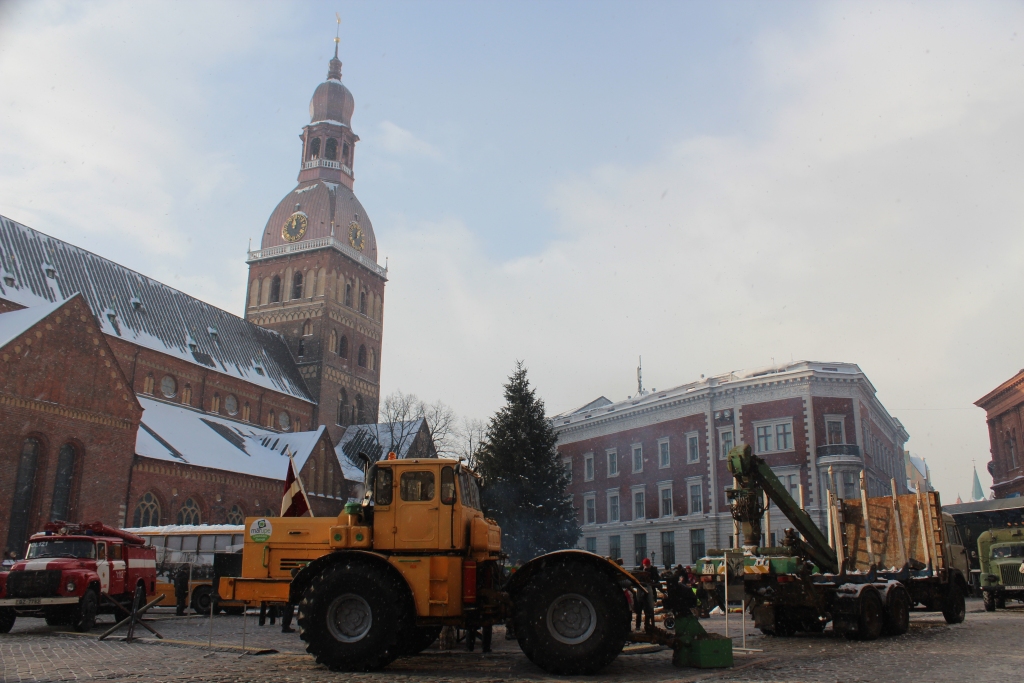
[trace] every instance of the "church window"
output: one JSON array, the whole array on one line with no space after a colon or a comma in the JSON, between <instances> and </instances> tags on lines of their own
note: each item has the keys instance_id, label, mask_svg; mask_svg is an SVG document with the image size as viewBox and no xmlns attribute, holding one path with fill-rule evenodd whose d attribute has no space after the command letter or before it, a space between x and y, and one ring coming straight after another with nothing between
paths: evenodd
<instances>
[{"instance_id":1,"label":"church window","mask_svg":"<svg viewBox=\"0 0 1024 683\"><path fill-rule=\"evenodd\" d=\"M242 408L242 414L241 419L246 422L250 421L251 414L251 410L250 406L247 401Z\"/></svg>"},{"instance_id":2,"label":"church window","mask_svg":"<svg viewBox=\"0 0 1024 683\"><path fill-rule=\"evenodd\" d=\"M359 312L365 316L367 312L367 296L365 291L360 293L359 306Z\"/></svg>"},{"instance_id":3,"label":"church window","mask_svg":"<svg viewBox=\"0 0 1024 683\"><path fill-rule=\"evenodd\" d=\"M338 346L338 355L343 358L348 358L349 348L349 344L347 336L343 335L339 341Z\"/></svg>"},{"instance_id":4,"label":"church window","mask_svg":"<svg viewBox=\"0 0 1024 683\"><path fill-rule=\"evenodd\" d=\"M267 427L274 428L275 424L275 414L273 410L270 410L267 422Z\"/></svg>"},{"instance_id":5,"label":"church window","mask_svg":"<svg viewBox=\"0 0 1024 683\"><path fill-rule=\"evenodd\" d=\"M53 496L51 507L50 521L67 520L70 509L72 487L74 478L76 461L76 447L70 443L65 443L59 450Z\"/></svg>"},{"instance_id":6,"label":"church window","mask_svg":"<svg viewBox=\"0 0 1024 683\"><path fill-rule=\"evenodd\" d=\"M293 429L296 433L301 431L301 419L297 418L294 421L293 425Z\"/></svg>"},{"instance_id":7,"label":"church window","mask_svg":"<svg viewBox=\"0 0 1024 683\"><path fill-rule=\"evenodd\" d=\"M356 424L364 424L366 421L365 411L365 407L363 398L360 394L356 394Z\"/></svg>"},{"instance_id":8,"label":"church window","mask_svg":"<svg viewBox=\"0 0 1024 683\"><path fill-rule=\"evenodd\" d=\"M160 505L158 499L150 492L146 492L139 500L134 512L133 521L133 527L159 526L160 522Z\"/></svg>"},{"instance_id":9,"label":"church window","mask_svg":"<svg viewBox=\"0 0 1024 683\"><path fill-rule=\"evenodd\" d=\"M345 306L352 306L352 287L350 283L346 283L345 287L344 302Z\"/></svg>"},{"instance_id":10,"label":"church window","mask_svg":"<svg viewBox=\"0 0 1024 683\"><path fill-rule=\"evenodd\" d=\"M295 272L293 278L291 299L297 299L302 298L303 294L303 274L300 272Z\"/></svg>"},{"instance_id":11,"label":"church window","mask_svg":"<svg viewBox=\"0 0 1024 683\"><path fill-rule=\"evenodd\" d=\"M372 348L368 350L368 366L370 370L375 370L376 364L375 354Z\"/></svg>"},{"instance_id":12,"label":"church window","mask_svg":"<svg viewBox=\"0 0 1024 683\"><path fill-rule=\"evenodd\" d=\"M338 411L336 423L342 426L347 425L348 409L349 411L347 393L343 387L339 392L339 398Z\"/></svg>"},{"instance_id":13,"label":"church window","mask_svg":"<svg viewBox=\"0 0 1024 683\"><path fill-rule=\"evenodd\" d=\"M303 336L311 336L313 333L313 328L311 320L307 319L304 323L302 332Z\"/></svg>"},{"instance_id":14,"label":"church window","mask_svg":"<svg viewBox=\"0 0 1024 683\"><path fill-rule=\"evenodd\" d=\"M343 143L343 153L342 157L345 162L350 165L349 162L349 147L348 143Z\"/></svg>"},{"instance_id":15,"label":"church window","mask_svg":"<svg viewBox=\"0 0 1024 683\"><path fill-rule=\"evenodd\" d=\"M325 157L329 160L337 160L337 140L334 138L328 138L326 143L325 150Z\"/></svg>"},{"instance_id":16,"label":"church window","mask_svg":"<svg viewBox=\"0 0 1024 683\"><path fill-rule=\"evenodd\" d=\"M179 510L177 514L177 524L182 525L197 525L201 524L201 511L196 501L190 497L185 502Z\"/></svg>"},{"instance_id":17,"label":"church window","mask_svg":"<svg viewBox=\"0 0 1024 683\"><path fill-rule=\"evenodd\" d=\"M150 394L154 393L155 380L153 375L154 374L150 373L145 377L144 382L143 393Z\"/></svg>"},{"instance_id":18,"label":"church window","mask_svg":"<svg viewBox=\"0 0 1024 683\"><path fill-rule=\"evenodd\" d=\"M270 292L270 302L275 303L279 302L281 298L281 278L276 275L272 278Z\"/></svg>"},{"instance_id":19,"label":"church window","mask_svg":"<svg viewBox=\"0 0 1024 683\"><path fill-rule=\"evenodd\" d=\"M219 394L215 393L211 401L211 412L216 413L220 413L220 408L221 400Z\"/></svg>"},{"instance_id":20,"label":"church window","mask_svg":"<svg viewBox=\"0 0 1024 683\"><path fill-rule=\"evenodd\" d=\"M165 375L161 381L161 393L167 398L173 398L177 393L177 386L176 381L171 375Z\"/></svg>"},{"instance_id":21,"label":"church window","mask_svg":"<svg viewBox=\"0 0 1024 683\"><path fill-rule=\"evenodd\" d=\"M328 462L327 467L325 485L324 491L329 495L334 495L334 469L332 463Z\"/></svg>"},{"instance_id":22,"label":"church window","mask_svg":"<svg viewBox=\"0 0 1024 683\"><path fill-rule=\"evenodd\" d=\"M240 525L244 523L245 515L240 505L234 504L228 513L226 522L229 524L236 525Z\"/></svg>"},{"instance_id":23,"label":"church window","mask_svg":"<svg viewBox=\"0 0 1024 683\"><path fill-rule=\"evenodd\" d=\"M302 358L305 354L305 348L303 339L299 339L298 342L297 356Z\"/></svg>"},{"instance_id":24,"label":"church window","mask_svg":"<svg viewBox=\"0 0 1024 683\"><path fill-rule=\"evenodd\" d=\"M230 394L225 397L224 404L225 409L228 415L234 416L238 414L238 400L234 395Z\"/></svg>"},{"instance_id":25,"label":"church window","mask_svg":"<svg viewBox=\"0 0 1024 683\"><path fill-rule=\"evenodd\" d=\"M182 391L182 404L191 404L192 390L190 384L186 384Z\"/></svg>"},{"instance_id":26,"label":"church window","mask_svg":"<svg viewBox=\"0 0 1024 683\"><path fill-rule=\"evenodd\" d=\"M332 329L329 335L329 347L333 353L338 353L337 339L337 335L336 331Z\"/></svg>"},{"instance_id":27,"label":"church window","mask_svg":"<svg viewBox=\"0 0 1024 683\"><path fill-rule=\"evenodd\" d=\"M315 138L310 141L309 148L309 159L314 159L319 158L320 154L321 142L320 138Z\"/></svg>"},{"instance_id":28,"label":"church window","mask_svg":"<svg viewBox=\"0 0 1024 683\"><path fill-rule=\"evenodd\" d=\"M357 360L359 367L367 367L367 351L365 345L360 345L358 352Z\"/></svg>"},{"instance_id":29,"label":"church window","mask_svg":"<svg viewBox=\"0 0 1024 683\"><path fill-rule=\"evenodd\" d=\"M41 444L38 439L30 437L24 441L19 462L10 512L10 518L6 551L15 551L19 556L23 552L28 530L29 512L32 507L35 478Z\"/></svg>"},{"instance_id":30,"label":"church window","mask_svg":"<svg viewBox=\"0 0 1024 683\"><path fill-rule=\"evenodd\" d=\"M251 307L256 307L259 302L259 280L253 280L251 284L250 290L249 305Z\"/></svg>"},{"instance_id":31,"label":"church window","mask_svg":"<svg viewBox=\"0 0 1024 683\"><path fill-rule=\"evenodd\" d=\"M290 429L291 423L290 417L288 413L283 411L279 414L278 421L279 426L282 431L287 431Z\"/></svg>"}]
</instances>

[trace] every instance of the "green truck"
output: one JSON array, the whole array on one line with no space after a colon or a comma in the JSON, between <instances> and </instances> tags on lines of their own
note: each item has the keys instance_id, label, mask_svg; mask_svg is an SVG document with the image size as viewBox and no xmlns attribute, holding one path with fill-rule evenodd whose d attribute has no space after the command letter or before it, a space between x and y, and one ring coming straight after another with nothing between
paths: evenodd
<instances>
[{"instance_id":1,"label":"green truck","mask_svg":"<svg viewBox=\"0 0 1024 683\"><path fill-rule=\"evenodd\" d=\"M993 611L998 608L1005 608L1007 598L1024 602L1024 539L1024 526L1018 524L1005 528L991 529L981 534L978 539L978 553L981 568L980 579L986 611Z\"/></svg>"}]
</instances>

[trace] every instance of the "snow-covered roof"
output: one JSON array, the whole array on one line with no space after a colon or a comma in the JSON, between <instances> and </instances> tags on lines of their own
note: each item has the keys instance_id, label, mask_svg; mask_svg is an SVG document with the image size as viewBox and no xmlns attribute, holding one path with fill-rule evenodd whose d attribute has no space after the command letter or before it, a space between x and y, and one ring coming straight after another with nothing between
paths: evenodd
<instances>
[{"instance_id":1,"label":"snow-covered roof","mask_svg":"<svg viewBox=\"0 0 1024 683\"><path fill-rule=\"evenodd\" d=\"M56 302L46 302L42 305L35 305L27 308L0 314L0 348L5 346L28 330L65 303L63 299Z\"/></svg>"},{"instance_id":2,"label":"snow-covered roof","mask_svg":"<svg viewBox=\"0 0 1024 683\"><path fill-rule=\"evenodd\" d=\"M81 293L104 333L272 390L314 402L291 355L284 337L97 255L0 216L0 298L31 307L63 301L76 292Z\"/></svg>"},{"instance_id":3,"label":"snow-covered roof","mask_svg":"<svg viewBox=\"0 0 1024 683\"><path fill-rule=\"evenodd\" d=\"M287 452L291 452L299 469L303 467L326 429L322 425L312 432L278 433L247 423L204 412L178 404L170 404L143 396L137 396L144 410L136 442L136 453L144 457L280 480L284 480L287 473Z\"/></svg>"},{"instance_id":4,"label":"snow-covered roof","mask_svg":"<svg viewBox=\"0 0 1024 683\"><path fill-rule=\"evenodd\" d=\"M362 451L375 460L381 459L394 449L398 459L406 457L425 421L421 418L416 420L402 422L352 425L347 428L335 448L344 475L347 480L362 482L364 478L362 464L356 461L357 452ZM398 442L397 446L393 445L394 440Z\"/></svg>"}]
</instances>

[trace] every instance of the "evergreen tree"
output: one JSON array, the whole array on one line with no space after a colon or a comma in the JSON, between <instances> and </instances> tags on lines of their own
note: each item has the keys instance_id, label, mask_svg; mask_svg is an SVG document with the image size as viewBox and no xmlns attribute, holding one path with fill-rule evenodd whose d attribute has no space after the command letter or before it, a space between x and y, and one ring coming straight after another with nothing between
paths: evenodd
<instances>
[{"instance_id":1,"label":"evergreen tree","mask_svg":"<svg viewBox=\"0 0 1024 683\"><path fill-rule=\"evenodd\" d=\"M581 535L571 498L567 492L568 478L557 456L555 431L545 416L544 405L530 386L521 360L504 387L506 405L491 418L479 456L479 468L486 481L483 496L489 514L501 525L503 549L515 563L522 562L547 552L572 547Z\"/></svg>"}]
</instances>

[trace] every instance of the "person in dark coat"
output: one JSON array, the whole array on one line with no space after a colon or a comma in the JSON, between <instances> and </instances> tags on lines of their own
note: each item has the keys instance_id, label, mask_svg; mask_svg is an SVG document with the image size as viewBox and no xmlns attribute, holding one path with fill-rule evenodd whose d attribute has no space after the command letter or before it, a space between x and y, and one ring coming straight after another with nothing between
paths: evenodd
<instances>
[{"instance_id":1,"label":"person in dark coat","mask_svg":"<svg viewBox=\"0 0 1024 683\"><path fill-rule=\"evenodd\" d=\"M294 616L294 604L288 601L283 608L282 619L282 633L292 633L296 630L290 626Z\"/></svg>"},{"instance_id":2,"label":"person in dark coat","mask_svg":"<svg viewBox=\"0 0 1024 683\"><path fill-rule=\"evenodd\" d=\"M184 616L186 611L189 588L189 569L188 565L181 565L174 574L174 589L176 601L176 616Z\"/></svg>"},{"instance_id":3,"label":"person in dark coat","mask_svg":"<svg viewBox=\"0 0 1024 683\"><path fill-rule=\"evenodd\" d=\"M482 627L482 652L487 653L491 652L492 634L493 629L491 624L487 624ZM470 626L466 632L466 642L468 651L473 652L475 648L475 643L478 636L478 627L474 626Z\"/></svg>"},{"instance_id":4,"label":"person in dark coat","mask_svg":"<svg viewBox=\"0 0 1024 683\"><path fill-rule=\"evenodd\" d=\"M652 628L654 625L654 616L655 602L661 578L658 570L647 557L642 560L642 570L640 578L641 582L646 590L646 596L642 597L640 601L643 614L645 628ZM639 630L639 621L640 615L638 611L637 616L637 627Z\"/></svg>"}]
</instances>

